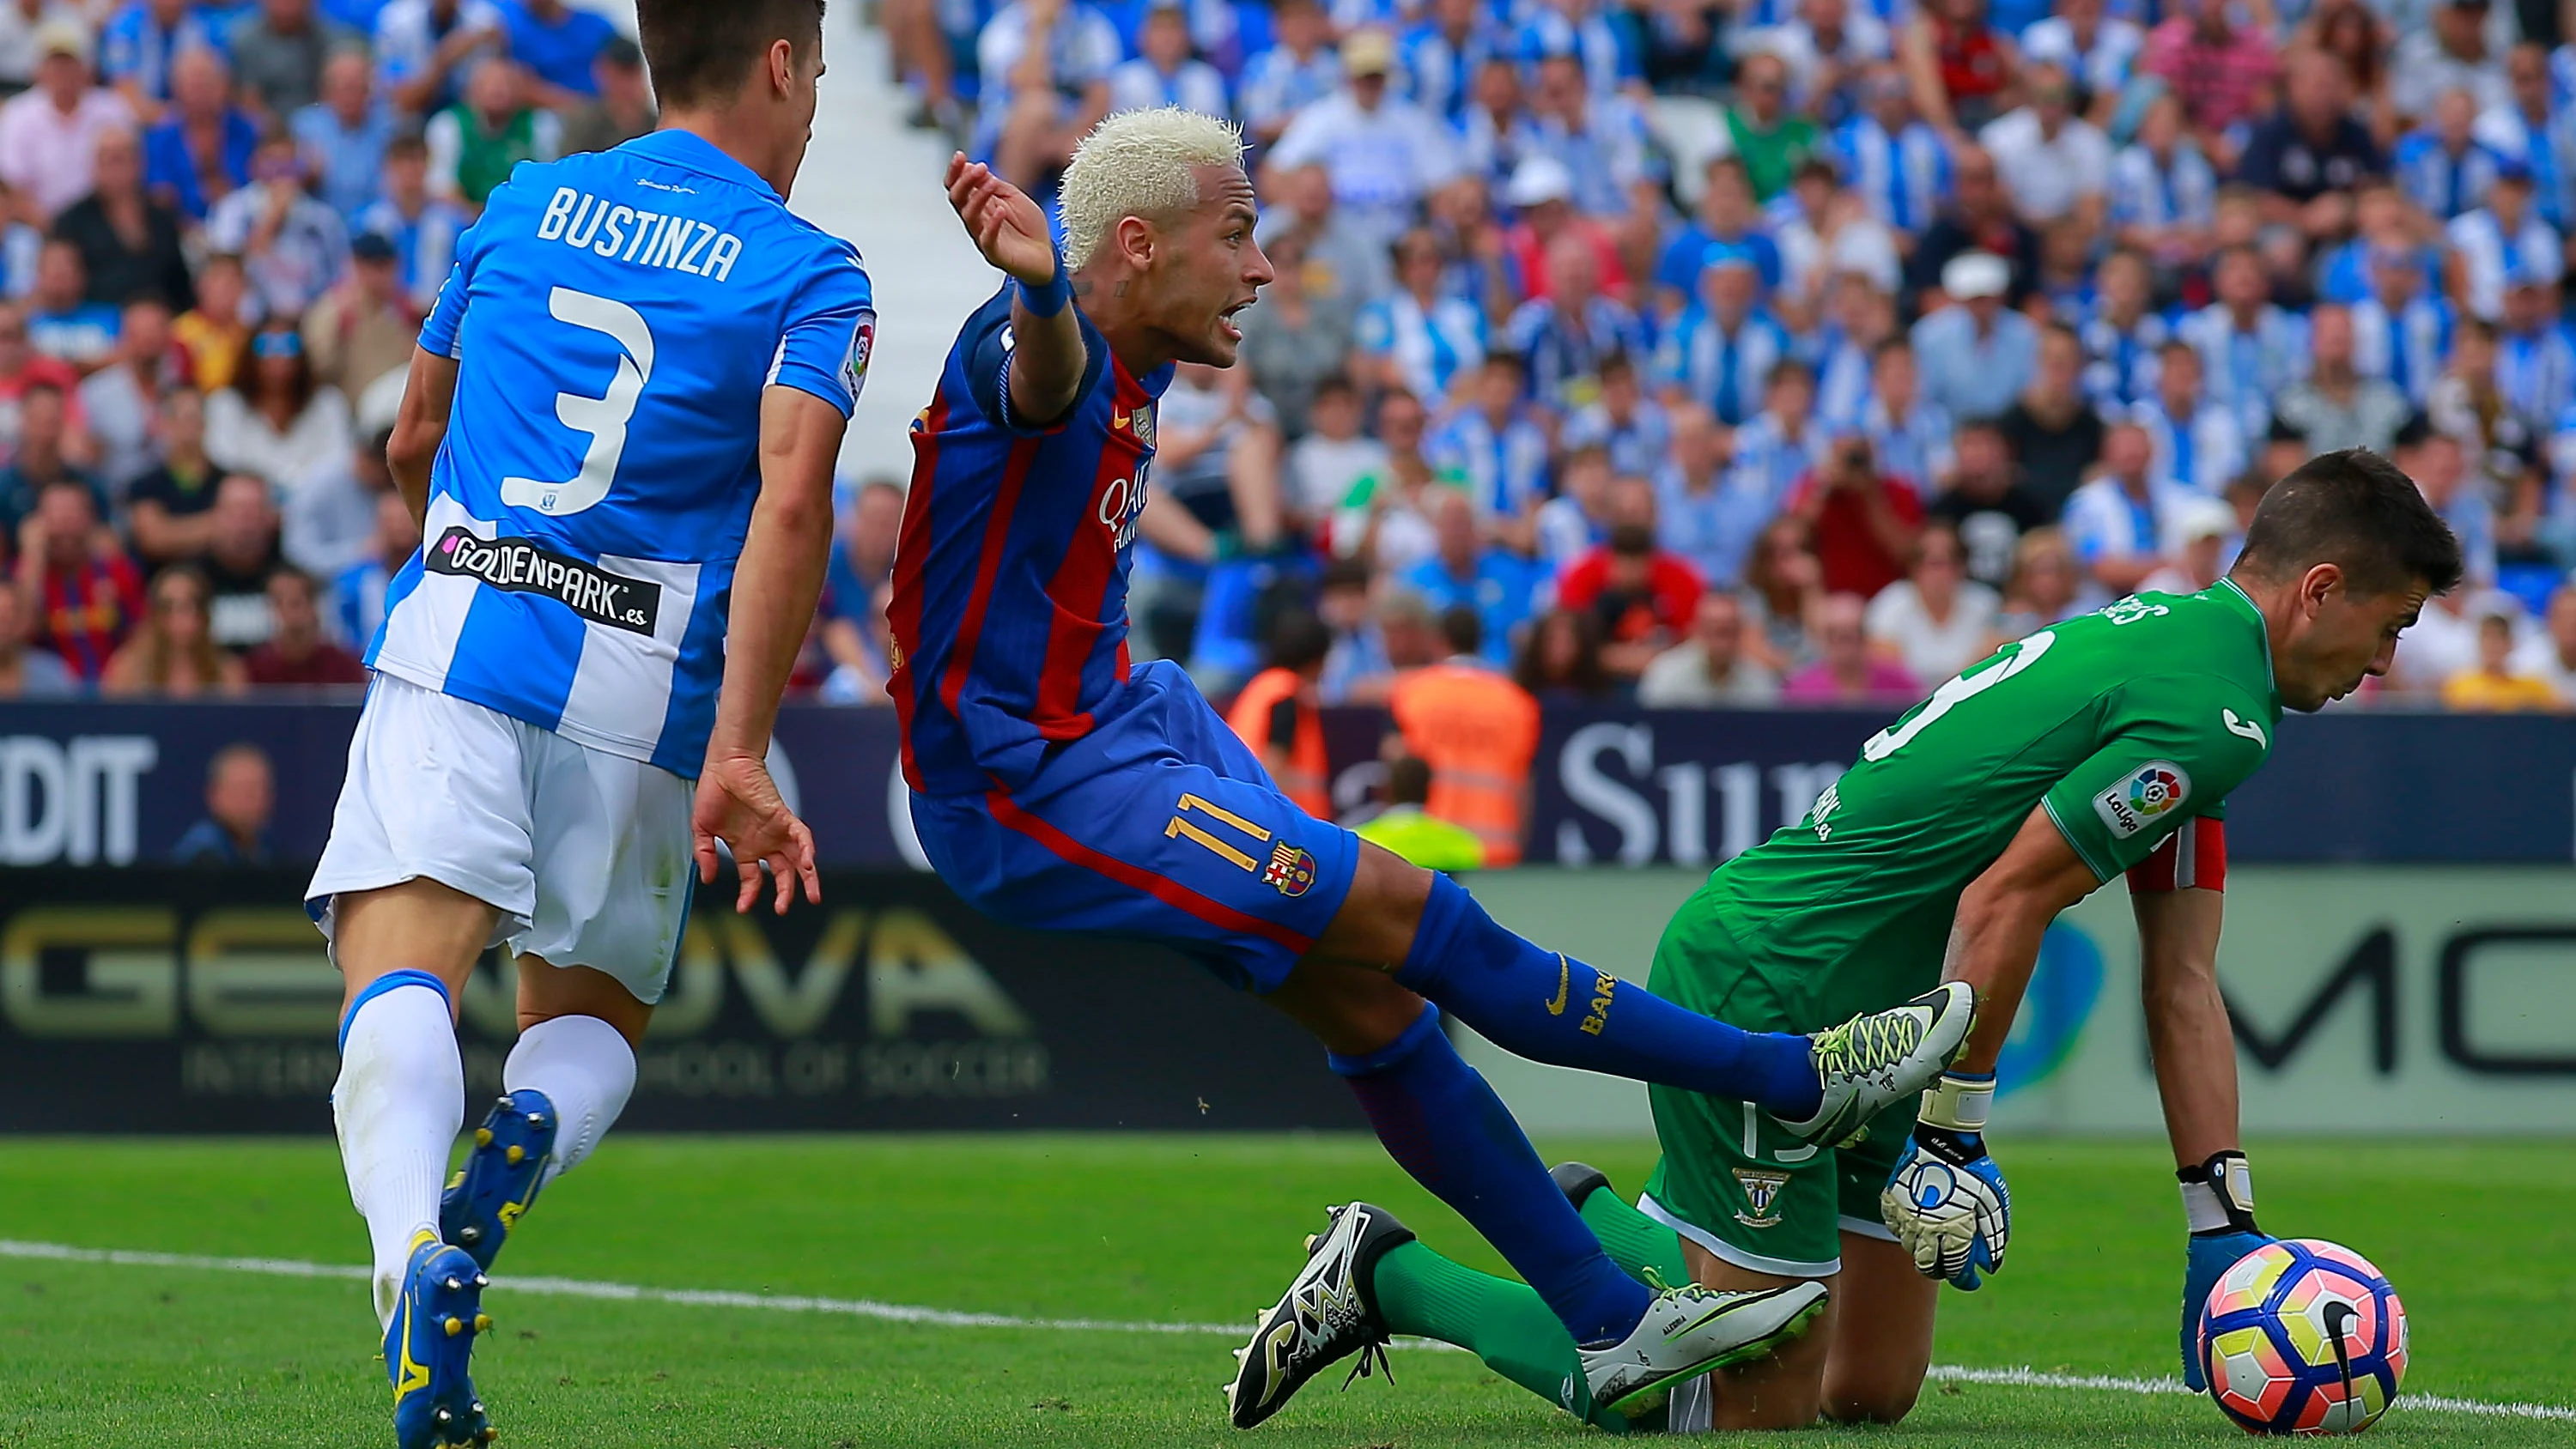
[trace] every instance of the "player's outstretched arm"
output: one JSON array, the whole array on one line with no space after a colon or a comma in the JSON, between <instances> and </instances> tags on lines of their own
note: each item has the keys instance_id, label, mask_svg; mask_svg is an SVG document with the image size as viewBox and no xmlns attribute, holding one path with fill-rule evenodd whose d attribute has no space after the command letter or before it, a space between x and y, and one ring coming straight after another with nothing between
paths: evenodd
<instances>
[{"instance_id":1,"label":"player's outstretched arm","mask_svg":"<svg viewBox=\"0 0 2576 1449\"><path fill-rule=\"evenodd\" d=\"M716 879L718 838L731 848L739 878L737 911L748 911L759 895L761 865L767 864L775 883L774 910L784 914L800 880L809 904L820 900L811 832L785 805L764 764L780 699L819 600L832 537L832 473L846 422L837 408L812 392L772 385L762 394L759 450L762 484L737 566L726 638L724 679L693 813L693 845L702 883Z\"/></svg>"},{"instance_id":2,"label":"player's outstretched arm","mask_svg":"<svg viewBox=\"0 0 2576 1449\"><path fill-rule=\"evenodd\" d=\"M1923 1274L1972 1291L2005 1261L2011 1230L2009 1189L1982 1136L1995 1090L1994 1066L2036 962L2043 932L2060 910L2087 895L2099 882L2042 806L2031 813L2001 857L1963 892L1955 917L1944 977L1972 985L1978 1001L1973 1030L1962 1054L1923 1096L1917 1121L1881 1196L1881 1215Z\"/></svg>"},{"instance_id":3,"label":"player's outstretched arm","mask_svg":"<svg viewBox=\"0 0 2576 1449\"><path fill-rule=\"evenodd\" d=\"M949 198L982 256L1017 282L1012 309L1012 343L1008 401L1015 420L1024 425L1045 425L1060 419L1076 399L1088 360L1065 269L1043 211L1025 194L985 166L954 153L945 178Z\"/></svg>"},{"instance_id":4,"label":"player's outstretched arm","mask_svg":"<svg viewBox=\"0 0 2576 1449\"><path fill-rule=\"evenodd\" d=\"M396 486L417 523L424 518L433 465L448 426L459 366L455 359L415 347L397 417L387 445L387 466Z\"/></svg>"},{"instance_id":5,"label":"player's outstretched arm","mask_svg":"<svg viewBox=\"0 0 2576 1449\"><path fill-rule=\"evenodd\" d=\"M2100 879L2076 852L2043 806L2030 813L2002 855L1968 886L1959 899L1942 979L1966 981L1976 990L1976 1023L1954 1071L1991 1075L2034 968L2045 929L2059 912L2081 900L2100 884Z\"/></svg>"},{"instance_id":6,"label":"player's outstretched arm","mask_svg":"<svg viewBox=\"0 0 2576 1449\"><path fill-rule=\"evenodd\" d=\"M2184 1197L2189 1235L2180 1319L2180 1352L2184 1380L2195 1391L2206 1386L2196 1340L2207 1298L2218 1278L2243 1255L2270 1240L2255 1223L2250 1174L2240 1148L2238 1078L2232 1026L2217 981L2215 961L2223 914L2223 894L2208 888L2135 893L2133 904L2141 936L2142 992L2150 1049Z\"/></svg>"},{"instance_id":7,"label":"player's outstretched arm","mask_svg":"<svg viewBox=\"0 0 2576 1449\"><path fill-rule=\"evenodd\" d=\"M2223 911L2223 894L2207 889L2179 889L2132 896L2142 947L2142 989L2147 1035L2168 1130L2178 1165L2198 1165L2215 1153L2239 1148L2237 1063L2232 1029L2217 980L2216 961Z\"/></svg>"}]
</instances>

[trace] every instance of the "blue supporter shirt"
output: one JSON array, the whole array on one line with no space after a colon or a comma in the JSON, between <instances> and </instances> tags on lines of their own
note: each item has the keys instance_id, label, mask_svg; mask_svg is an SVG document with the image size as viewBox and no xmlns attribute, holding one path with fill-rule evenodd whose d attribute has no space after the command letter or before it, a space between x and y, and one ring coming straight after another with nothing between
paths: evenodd
<instances>
[{"instance_id":1,"label":"blue supporter shirt","mask_svg":"<svg viewBox=\"0 0 2576 1449\"><path fill-rule=\"evenodd\" d=\"M1515 642L1514 632L1533 615L1536 592L1546 576L1538 566L1504 549L1488 549L1476 561L1471 575L1462 579L1453 574L1438 554L1421 560L1405 573L1402 581L1421 595L1436 616L1458 606L1474 610L1482 625L1482 658L1497 666L1509 665Z\"/></svg>"},{"instance_id":2,"label":"blue supporter shirt","mask_svg":"<svg viewBox=\"0 0 2576 1449\"><path fill-rule=\"evenodd\" d=\"M201 173L186 146L184 129L175 117L144 132L142 140L145 183L190 222L204 222L217 198L207 196ZM224 118L220 168L234 189L248 184L251 160L259 141L258 127L248 114L236 108L228 108Z\"/></svg>"},{"instance_id":3,"label":"blue supporter shirt","mask_svg":"<svg viewBox=\"0 0 2576 1449\"><path fill-rule=\"evenodd\" d=\"M385 621L367 652L368 666L527 721L584 745L694 777L702 764L721 673L729 591L759 484L759 409L767 385L794 387L849 413L863 381L875 322L870 285L855 249L791 214L775 191L743 165L692 133L666 129L606 151L519 166L465 237L419 346L459 361L451 421L432 473L423 545L389 586Z\"/></svg>"},{"instance_id":4,"label":"blue supporter shirt","mask_svg":"<svg viewBox=\"0 0 2576 1449\"><path fill-rule=\"evenodd\" d=\"M424 313L434 305L438 291L451 266L458 240L469 224L462 210L451 202L431 197L417 216L406 216L391 198L381 198L352 217L351 232L371 232L385 237L394 245L400 278L407 294Z\"/></svg>"},{"instance_id":5,"label":"blue supporter shirt","mask_svg":"<svg viewBox=\"0 0 2576 1449\"><path fill-rule=\"evenodd\" d=\"M597 94L591 64L603 46L616 34L614 27L607 18L593 11L568 4L559 20L549 22L536 15L528 5L511 0L503 8L511 57L542 81L585 96Z\"/></svg>"},{"instance_id":6,"label":"blue supporter shirt","mask_svg":"<svg viewBox=\"0 0 2576 1449\"><path fill-rule=\"evenodd\" d=\"M176 23L164 29L143 0L132 0L109 18L99 37L99 69L101 79L111 86L131 81L143 97L153 101L168 101L171 60L182 50L194 45L220 50L223 44L216 28L209 25L202 11L193 7L182 12Z\"/></svg>"},{"instance_id":7,"label":"blue supporter shirt","mask_svg":"<svg viewBox=\"0 0 2576 1449\"><path fill-rule=\"evenodd\" d=\"M1699 281L1709 248L1718 240L1696 220L1684 224L1665 244L1659 256L1654 282L1677 292L1687 301L1699 298ZM1763 231L1749 230L1728 241L1732 245L1743 247L1751 253L1764 293L1780 285L1783 264L1775 241Z\"/></svg>"},{"instance_id":8,"label":"blue supporter shirt","mask_svg":"<svg viewBox=\"0 0 2576 1449\"><path fill-rule=\"evenodd\" d=\"M310 162L318 163L317 194L346 220L352 220L378 197L385 153L399 126L391 108L380 103L372 106L364 122L354 131L344 126L336 112L318 102L297 110L288 120L288 128Z\"/></svg>"},{"instance_id":9,"label":"blue supporter shirt","mask_svg":"<svg viewBox=\"0 0 2576 1449\"><path fill-rule=\"evenodd\" d=\"M1087 736L1129 678L1127 585L1155 447L1157 403L1173 377L1168 365L1139 378L1128 372L1087 318L1078 318L1089 361L1068 414L1049 426L1031 427L1009 415L1006 366L1011 348L1011 289L1006 287L969 317L953 345L931 401L912 426L916 461L898 546L889 613L895 668L889 687L902 729L902 769L913 790L937 797L1014 790L1034 778L1051 747Z\"/></svg>"}]
</instances>

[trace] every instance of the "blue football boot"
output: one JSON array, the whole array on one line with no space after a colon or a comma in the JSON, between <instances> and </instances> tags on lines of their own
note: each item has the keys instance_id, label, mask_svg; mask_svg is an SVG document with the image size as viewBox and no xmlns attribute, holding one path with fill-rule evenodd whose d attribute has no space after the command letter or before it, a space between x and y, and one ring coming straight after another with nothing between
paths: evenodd
<instances>
[{"instance_id":1,"label":"blue football boot","mask_svg":"<svg viewBox=\"0 0 2576 1449\"><path fill-rule=\"evenodd\" d=\"M468 1252L479 1267L489 1270L512 1227L536 1197L551 1159L557 1128L556 1114L544 1093L524 1088L501 1096L474 1136L474 1147L442 1196L440 1232L444 1241Z\"/></svg>"},{"instance_id":2,"label":"blue football boot","mask_svg":"<svg viewBox=\"0 0 2576 1449\"><path fill-rule=\"evenodd\" d=\"M454 1446L484 1446L497 1438L470 1381L468 1367L474 1338L491 1327L491 1319L480 1311L479 1295L487 1280L467 1254L422 1232L415 1241L399 1297L383 1343L383 1354L394 1390L394 1425L398 1449L450 1449Z\"/></svg>"}]
</instances>

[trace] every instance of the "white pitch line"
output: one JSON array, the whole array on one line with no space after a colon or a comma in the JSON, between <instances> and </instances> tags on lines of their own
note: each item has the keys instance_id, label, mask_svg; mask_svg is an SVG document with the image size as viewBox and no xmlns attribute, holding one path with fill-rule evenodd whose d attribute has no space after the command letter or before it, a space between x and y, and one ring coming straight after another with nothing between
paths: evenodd
<instances>
[{"instance_id":1,"label":"white pitch line","mask_svg":"<svg viewBox=\"0 0 2576 1449\"><path fill-rule=\"evenodd\" d=\"M711 1290L668 1289L590 1280L533 1277L493 1279L493 1288L539 1295L836 1315L936 1327L1186 1335L1240 1335L1241 1324L1029 1317L942 1309L869 1300ZM0 1258L254 1274L278 1277L364 1281L371 1275L368 1267L270 1258L208 1256L111 1249L0 1239ZM2084 1390L2155 1396L2188 1393L2179 1379L2048 1373L2026 1367L1988 1368L1934 1365L1926 1373L1932 1380L2000 1386ZM2437 1395L2404 1394L2397 1405L2413 1411L2576 1423L2576 1408L2532 1403L2484 1401ZM1398 1339L1396 1346L1447 1349L1451 1346L1424 1340Z\"/></svg>"}]
</instances>

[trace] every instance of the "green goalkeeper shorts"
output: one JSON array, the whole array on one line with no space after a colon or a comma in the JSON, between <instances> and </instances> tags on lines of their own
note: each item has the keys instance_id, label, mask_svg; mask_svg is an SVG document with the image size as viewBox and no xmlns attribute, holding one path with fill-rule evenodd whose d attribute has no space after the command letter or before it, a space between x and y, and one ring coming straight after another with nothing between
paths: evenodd
<instances>
[{"instance_id":1,"label":"green goalkeeper shorts","mask_svg":"<svg viewBox=\"0 0 2576 1449\"><path fill-rule=\"evenodd\" d=\"M1912 1126L1915 1104L1900 1102L1872 1122L1863 1141L1845 1149L1802 1143L1753 1103L1650 1085L1649 1094L1662 1154L1639 1207L1722 1261L1753 1271L1793 1278L1823 1277L1839 1271L1841 1232L1894 1241L1882 1218L1879 1199ZM1711 910L1695 904L1676 915L1658 947L1648 989L1676 1003L1750 1031L1809 1032L1833 1023L1816 1021L1804 973L1786 973L1754 962Z\"/></svg>"}]
</instances>

